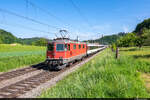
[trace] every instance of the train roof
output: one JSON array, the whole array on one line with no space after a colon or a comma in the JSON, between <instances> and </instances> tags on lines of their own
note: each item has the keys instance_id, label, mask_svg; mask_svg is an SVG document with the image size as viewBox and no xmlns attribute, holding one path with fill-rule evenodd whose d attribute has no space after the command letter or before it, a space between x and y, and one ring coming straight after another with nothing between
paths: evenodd
<instances>
[{"instance_id":1,"label":"train roof","mask_svg":"<svg viewBox=\"0 0 150 100\"><path fill-rule=\"evenodd\" d=\"M50 41L50 43L54 42L61 43L73 43L82 44L86 44L88 43L79 41L75 40L72 40L68 38L57 38L52 41Z\"/></svg>"}]
</instances>

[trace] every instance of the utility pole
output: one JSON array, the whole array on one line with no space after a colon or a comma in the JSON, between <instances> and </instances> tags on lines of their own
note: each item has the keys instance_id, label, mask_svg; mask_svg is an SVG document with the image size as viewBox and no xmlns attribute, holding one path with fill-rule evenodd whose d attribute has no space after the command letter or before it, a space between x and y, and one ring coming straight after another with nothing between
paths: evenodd
<instances>
[{"instance_id":1,"label":"utility pole","mask_svg":"<svg viewBox=\"0 0 150 100\"><path fill-rule=\"evenodd\" d=\"M77 37L77 41L79 41L78 35Z\"/></svg>"},{"instance_id":2,"label":"utility pole","mask_svg":"<svg viewBox=\"0 0 150 100\"><path fill-rule=\"evenodd\" d=\"M103 33L102 36L101 42L103 45Z\"/></svg>"},{"instance_id":3,"label":"utility pole","mask_svg":"<svg viewBox=\"0 0 150 100\"><path fill-rule=\"evenodd\" d=\"M100 33L97 33L99 38L98 37L99 41L96 42L100 42L98 43L101 44L100 37Z\"/></svg>"}]
</instances>

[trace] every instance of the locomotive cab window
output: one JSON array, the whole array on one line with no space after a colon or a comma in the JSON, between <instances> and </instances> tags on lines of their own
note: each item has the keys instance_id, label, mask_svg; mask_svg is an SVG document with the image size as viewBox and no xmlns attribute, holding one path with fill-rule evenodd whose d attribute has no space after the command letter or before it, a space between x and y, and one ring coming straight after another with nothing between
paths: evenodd
<instances>
[{"instance_id":1,"label":"locomotive cab window","mask_svg":"<svg viewBox=\"0 0 150 100\"><path fill-rule=\"evenodd\" d=\"M85 48L85 45L83 43L83 48Z\"/></svg>"},{"instance_id":2,"label":"locomotive cab window","mask_svg":"<svg viewBox=\"0 0 150 100\"><path fill-rule=\"evenodd\" d=\"M79 50L81 47L81 45L79 45Z\"/></svg>"},{"instance_id":3,"label":"locomotive cab window","mask_svg":"<svg viewBox=\"0 0 150 100\"><path fill-rule=\"evenodd\" d=\"M65 43L65 51L69 50L67 49L68 47L67 43L66 45Z\"/></svg>"},{"instance_id":4,"label":"locomotive cab window","mask_svg":"<svg viewBox=\"0 0 150 100\"><path fill-rule=\"evenodd\" d=\"M70 44L68 44L68 51L70 51Z\"/></svg>"},{"instance_id":5,"label":"locomotive cab window","mask_svg":"<svg viewBox=\"0 0 150 100\"><path fill-rule=\"evenodd\" d=\"M76 45L72 46L75 48L73 49L76 49Z\"/></svg>"},{"instance_id":6,"label":"locomotive cab window","mask_svg":"<svg viewBox=\"0 0 150 100\"><path fill-rule=\"evenodd\" d=\"M47 47L48 51L53 51L54 46L51 42L51 44L48 44Z\"/></svg>"},{"instance_id":7,"label":"locomotive cab window","mask_svg":"<svg viewBox=\"0 0 150 100\"><path fill-rule=\"evenodd\" d=\"M56 50L59 51L64 51L64 47L65 49L64 44L57 44L56 46Z\"/></svg>"}]
</instances>

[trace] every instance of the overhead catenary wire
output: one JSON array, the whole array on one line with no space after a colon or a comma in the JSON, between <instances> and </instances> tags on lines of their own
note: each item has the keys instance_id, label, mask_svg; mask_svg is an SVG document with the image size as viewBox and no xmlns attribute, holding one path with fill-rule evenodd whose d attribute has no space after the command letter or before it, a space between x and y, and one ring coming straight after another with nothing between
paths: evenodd
<instances>
[{"instance_id":1,"label":"overhead catenary wire","mask_svg":"<svg viewBox=\"0 0 150 100\"><path fill-rule=\"evenodd\" d=\"M73 1L74 0L69 0L70 2L78 13L83 21L84 21L92 32L96 31L92 28L93 26L92 25L87 18L80 9Z\"/></svg>"},{"instance_id":2,"label":"overhead catenary wire","mask_svg":"<svg viewBox=\"0 0 150 100\"><path fill-rule=\"evenodd\" d=\"M46 33L51 33L47 31L46 31L33 28L26 26L18 24L14 24L6 23L1 23L1 24L15 27L19 27L25 29L33 31Z\"/></svg>"},{"instance_id":3,"label":"overhead catenary wire","mask_svg":"<svg viewBox=\"0 0 150 100\"><path fill-rule=\"evenodd\" d=\"M67 23L65 23L67 22L58 17L53 14L47 10L43 8L39 7L39 6L32 2L30 1L32 0L24 0L27 2L25 3L29 3L25 5L30 5L37 8L38 9L45 13L54 18L61 23L66 25L67 26L71 28L73 28L71 24ZM68 36L70 36L69 32L68 32ZM68 31L70 30L66 30ZM76 33L76 35L77 35L77 34Z\"/></svg>"},{"instance_id":4,"label":"overhead catenary wire","mask_svg":"<svg viewBox=\"0 0 150 100\"><path fill-rule=\"evenodd\" d=\"M72 1L74 0L69 0L73 6L82 18L89 26L90 28L91 26L91 25L89 21L88 20L81 11L79 7Z\"/></svg>"},{"instance_id":5,"label":"overhead catenary wire","mask_svg":"<svg viewBox=\"0 0 150 100\"><path fill-rule=\"evenodd\" d=\"M60 18L56 16L47 10L41 7L40 7L34 3L28 0L25 0L27 3L36 8L47 14L52 17L58 21L63 24L67 23ZM70 24L66 24L66 25L71 26Z\"/></svg>"},{"instance_id":6,"label":"overhead catenary wire","mask_svg":"<svg viewBox=\"0 0 150 100\"><path fill-rule=\"evenodd\" d=\"M61 30L60 29L62 28L58 28L58 27L47 24L36 20L22 15L20 15L16 13L9 11L5 9L0 8L0 11L3 12L16 16L22 18L26 20L32 21L32 22L46 26L57 29Z\"/></svg>"}]
</instances>

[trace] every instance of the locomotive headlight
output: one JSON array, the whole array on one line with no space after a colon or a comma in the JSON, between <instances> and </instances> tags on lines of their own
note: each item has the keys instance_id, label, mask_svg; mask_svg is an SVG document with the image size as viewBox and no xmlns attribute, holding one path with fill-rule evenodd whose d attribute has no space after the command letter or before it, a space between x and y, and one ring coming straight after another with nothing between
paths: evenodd
<instances>
[{"instance_id":1,"label":"locomotive headlight","mask_svg":"<svg viewBox=\"0 0 150 100\"><path fill-rule=\"evenodd\" d=\"M58 58L61 59L62 59L62 55L61 57Z\"/></svg>"}]
</instances>

